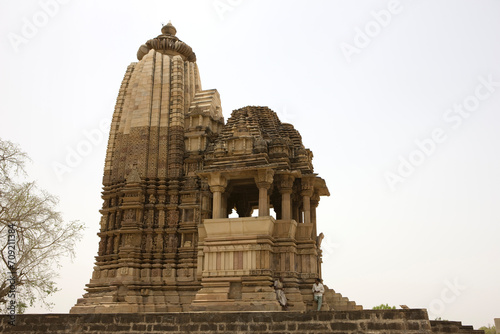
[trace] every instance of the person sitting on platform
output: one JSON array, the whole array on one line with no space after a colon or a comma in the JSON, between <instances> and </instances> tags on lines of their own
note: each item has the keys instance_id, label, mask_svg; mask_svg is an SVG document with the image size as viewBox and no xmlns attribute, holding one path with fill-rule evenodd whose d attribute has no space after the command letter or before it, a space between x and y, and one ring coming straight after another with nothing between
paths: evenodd
<instances>
[{"instance_id":1,"label":"person sitting on platform","mask_svg":"<svg viewBox=\"0 0 500 334\"><path fill-rule=\"evenodd\" d=\"M284 292L283 278L281 277L274 282L274 286L276 294L277 299L280 304L285 312L287 309L287 299Z\"/></svg>"}]
</instances>

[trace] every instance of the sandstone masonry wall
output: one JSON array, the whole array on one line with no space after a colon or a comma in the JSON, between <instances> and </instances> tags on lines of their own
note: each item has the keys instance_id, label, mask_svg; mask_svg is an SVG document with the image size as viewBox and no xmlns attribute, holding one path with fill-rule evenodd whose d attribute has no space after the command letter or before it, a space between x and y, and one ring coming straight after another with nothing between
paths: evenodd
<instances>
[{"instance_id":1,"label":"sandstone masonry wall","mask_svg":"<svg viewBox=\"0 0 500 334\"><path fill-rule=\"evenodd\" d=\"M367 310L307 312L285 312L195 313L131 314L40 314L18 315L16 319L16 326L8 325L9 316L0 316L0 332L19 333L53 333L57 334L68 333L157 333L254 333L301 333L338 333L353 334L368 333L372 334L379 333L389 334L402 333L425 333L432 334L431 327L426 310L418 309L409 310Z\"/></svg>"},{"instance_id":2,"label":"sandstone masonry wall","mask_svg":"<svg viewBox=\"0 0 500 334\"><path fill-rule=\"evenodd\" d=\"M484 334L484 330L474 330L472 326L466 325L462 325L462 323L458 321L430 321L431 325L432 332L435 334L446 334L450 333L469 334Z\"/></svg>"}]
</instances>

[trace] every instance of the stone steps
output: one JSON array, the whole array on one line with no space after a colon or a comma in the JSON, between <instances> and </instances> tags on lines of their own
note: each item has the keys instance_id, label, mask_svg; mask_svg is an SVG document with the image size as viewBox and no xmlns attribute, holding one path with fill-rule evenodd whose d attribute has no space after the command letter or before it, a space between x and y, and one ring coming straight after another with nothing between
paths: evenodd
<instances>
[{"instance_id":1,"label":"stone steps","mask_svg":"<svg viewBox=\"0 0 500 334\"><path fill-rule=\"evenodd\" d=\"M468 334L484 334L484 330L474 330L473 326L468 325L464 325L459 321L431 320L430 323L433 334L445 334L449 333Z\"/></svg>"},{"instance_id":2,"label":"stone steps","mask_svg":"<svg viewBox=\"0 0 500 334\"><path fill-rule=\"evenodd\" d=\"M357 305L354 301L350 301L347 297L342 296L342 294L338 293L331 289L325 286L325 293L323 297L323 302L329 305L330 309L337 311L363 310L363 307L361 305Z\"/></svg>"}]
</instances>

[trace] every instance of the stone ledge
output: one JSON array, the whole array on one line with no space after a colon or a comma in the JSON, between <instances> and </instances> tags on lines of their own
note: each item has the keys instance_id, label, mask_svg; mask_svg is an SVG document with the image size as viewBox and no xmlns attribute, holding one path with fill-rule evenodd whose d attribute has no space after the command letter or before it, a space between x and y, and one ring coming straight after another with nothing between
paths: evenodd
<instances>
[{"instance_id":1,"label":"stone ledge","mask_svg":"<svg viewBox=\"0 0 500 334\"><path fill-rule=\"evenodd\" d=\"M309 333L376 334L394 334L398 333L413 334L443 334L448 333L471 334L485 334L480 330L475 330L470 326L464 326L460 322L448 321L429 321L426 309L399 309L397 310L366 310L303 312L202 312L180 313L92 314L38 314L16 315L16 326L9 325L9 316L5 315L0 316L0 332L5 332L22 334L33 333L53 333L57 334L76 333L112 333L116 334L135 333L169 333L178 334L185 333L200 334L225 332L230 333L247 333L258 334L263 333L280 334L284 333L295 334Z\"/></svg>"},{"instance_id":2,"label":"stone ledge","mask_svg":"<svg viewBox=\"0 0 500 334\"><path fill-rule=\"evenodd\" d=\"M16 316L16 326L9 325L9 316L0 316L0 332L21 333L54 333L58 334L67 333L160 333L218 333L222 332L259 334L260 333L343 333L347 334L376 333L394 334L399 333L417 334L432 333L426 310L418 309L409 310L367 310L304 312L207 312L173 313L121 314L29 314Z\"/></svg>"}]
</instances>

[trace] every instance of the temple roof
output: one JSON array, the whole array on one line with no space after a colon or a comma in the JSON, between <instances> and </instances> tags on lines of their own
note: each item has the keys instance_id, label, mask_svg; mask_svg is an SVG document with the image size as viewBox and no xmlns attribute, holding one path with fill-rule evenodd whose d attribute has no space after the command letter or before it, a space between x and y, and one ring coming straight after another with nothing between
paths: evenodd
<instances>
[{"instance_id":1,"label":"temple roof","mask_svg":"<svg viewBox=\"0 0 500 334\"><path fill-rule=\"evenodd\" d=\"M275 112L267 107L253 106L248 106L233 111L225 126L220 134L220 139L228 139L247 129L250 134L255 138L261 138L269 142L277 141L281 140L285 141L296 150L304 149L301 136L297 130L290 124L281 122Z\"/></svg>"},{"instance_id":2,"label":"temple roof","mask_svg":"<svg viewBox=\"0 0 500 334\"><path fill-rule=\"evenodd\" d=\"M163 26L161 30L162 34L161 34L154 38L147 41L145 44L141 45L137 53L138 60L140 60L152 49L164 54L173 55L181 55L186 60L192 62L196 62L196 56L191 47L185 43L175 36L177 32L176 28L169 22L168 24Z\"/></svg>"},{"instance_id":3,"label":"temple roof","mask_svg":"<svg viewBox=\"0 0 500 334\"><path fill-rule=\"evenodd\" d=\"M216 139L209 150L219 151L224 150L230 155L232 145L229 143L240 138L252 138L253 145L249 145L245 144L246 149L245 154L247 158L264 153L269 156L265 163L277 163L282 168L288 168L297 169L306 174L313 172L312 159L312 152L304 147L300 133L290 124L281 122L276 113L267 107L253 106L248 106L240 109L234 110ZM238 160L228 160L227 163L235 166L248 165L245 159L240 159L241 164L238 164ZM250 147L253 147L252 152L249 152ZM219 155L221 159L226 160L224 157ZM253 164L258 163L255 160Z\"/></svg>"}]
</instances>

